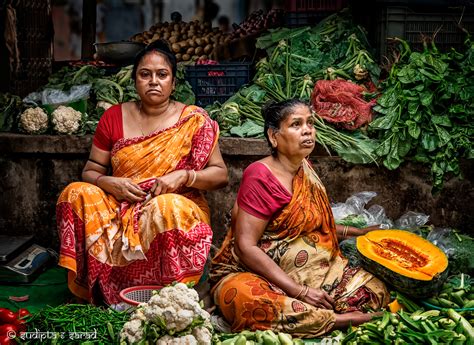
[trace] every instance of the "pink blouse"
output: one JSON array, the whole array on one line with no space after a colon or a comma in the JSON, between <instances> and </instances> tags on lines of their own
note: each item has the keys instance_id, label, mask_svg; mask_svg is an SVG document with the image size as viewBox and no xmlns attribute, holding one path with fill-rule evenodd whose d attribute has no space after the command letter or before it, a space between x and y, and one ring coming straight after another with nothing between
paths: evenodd
<instances>
[{"instance_id":1,"label":"pink blouse","mask_svg":"<svg viewBox=\"0 0 474 345\"><path fill-rule=\"evenodd\" d=\"M271 172L265 164L258 162L254 162L245 169L240 187L238 192L237 199L238 206L248 213L260 219L268 220L277 212L290 202L292 195Z\"/></svg>"}]
</instances>

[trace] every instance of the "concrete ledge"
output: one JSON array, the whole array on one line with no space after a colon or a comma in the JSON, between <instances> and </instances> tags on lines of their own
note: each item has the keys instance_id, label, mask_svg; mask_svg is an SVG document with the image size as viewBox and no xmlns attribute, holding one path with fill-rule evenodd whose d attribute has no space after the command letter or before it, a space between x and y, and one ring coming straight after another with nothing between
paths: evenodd
<instances>
[{"instance_id":1,"label":"concrete ledge","mask_svg":"<svg viewBox=\"0 0 474 345\"><path fill-rule=\"evenodd\" d=\"M89 154L92 143L92 135L79 136L71 135L30 135L11 133L0 133L0 153L6 153L10 154L14 153L25 154L37 153L54 154ZM258 156L271 154L265 139L261 139L220 137L219 142L220 148L223 155L250 156ZM320 147L316 147L312 155L319 156L327 156L327 153Z\"/></svg>"}]
</instances>

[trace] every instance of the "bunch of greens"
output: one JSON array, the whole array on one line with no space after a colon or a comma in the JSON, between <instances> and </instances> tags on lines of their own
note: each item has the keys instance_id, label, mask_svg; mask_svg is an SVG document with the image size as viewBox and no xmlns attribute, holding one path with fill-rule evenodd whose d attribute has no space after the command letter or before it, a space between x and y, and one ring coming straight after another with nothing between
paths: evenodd
<instances>
[{"instance_id":1,"label":"bunch of greens","mask_svg":"<svg viewBox=\"0 0 474 345\"><path fill-rule=\"evenodd\" d=\"M208 112L219 124L223 136L263 137L263 119L261 113L262 106L269 100L278 101L294 98L309 101L314 85L314 80L324 78L333 78L344 74L344 78L358 80L354 71L356 64L358 76L363 74L366 81L369 75L376 82L380 71L368 52L368 44L364 33L359 27L355 26L347 12L329 16L314 28L309 27L292 29L284 28L277 29L257 39L257 48L267 49L268 57L261 59L256 65L256 73L252 84L243 87L223 104L217 104L207 107ZM345 160L354 163L367 163L376 160L372 153L377 144L358 131L348 134L339 131L328 125L320 118L316 118L317 141L329 152L334 151Z\"/></svg>"},{"instance_id":2,"label":"bunch of greens","mask_svg":"<svg viewBox=\"0 0 474 345\"><path fill-rule=\"evenodd\" d=\"M260 37L257 41L256 48L267 49L268 55L271 56L276 44L285 39L292 50L276 58L271 60L270 63L275 71L279 71L286 66L287 54L290 54L288 67L294 77L310 76L313 80L342 78L359 82L370 79L374 84L378 83L380 68L372 57L372 52L364 31L361 27L354 24L349 11L345 10L327 17L314 27L308 27L292 29L284 28L271 30L270 34Z\"/></svg>"},{"instance_id":3,"label":"bunch of greens","mask_svg":"<svg viewBox=\"0 0 474 345\"><path fill-rule=\"evenodd\" d=\"M399 61L393 65L389 77L383 84L383 93L374 109L380 116L369 125L381 143L376 152L388 169L396 169L406 158L430 165L434 192L441 190L447 174L460 175L459 161L461 157L474 158L474 151L472 145L474 134L474 127L472 120L474 113L474 83L474 43L468 41L468 48L464 55L453 50L449 53L440 53L434 44L425 44L423 52L412 52L406 42L400 40L401 52Z\"/></svg>"},{"instance_id":4,"label":"bunch of greens","mask_svg":"<svg viewBox=\"0 0 474 345\"><path fill-rule=\"evenodd\" d=\"M65 304L55 307L47 306L38 312L33 314L26 319L27 331L34 332L42 331L44 332L48 331L51 335L48 339L52 338L51 343L72 344L78 344L78 337L83 340L82 344L120 344L119 334L124 324L129 320L130 316L129 312L119 312L112 309L107 309L87 304ZM37 340L33 341L26 340L21 344L33 344L38 342Z\"/></svg>"},{"instance_id":5,"label":"bunch of greens","mask_svg":"<svg viewBox=\"0 0 474 345\"><path fill-rule=\"evenodd\" d=\"M0 131L14 131L15 127L22 109L22 102L19 96L14 95L7 93L0 93Z\"/></svg>"}]
</instances>

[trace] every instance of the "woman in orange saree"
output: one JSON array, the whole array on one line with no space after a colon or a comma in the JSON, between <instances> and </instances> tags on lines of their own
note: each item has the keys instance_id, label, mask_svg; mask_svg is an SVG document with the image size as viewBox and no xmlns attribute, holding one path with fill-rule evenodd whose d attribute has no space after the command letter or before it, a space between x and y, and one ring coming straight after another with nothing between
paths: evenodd
<instances>
[{"instance_id":1,"label":"woman in orange saree","mask_svg":"<svg viewBox=\"0 0 474 345\"><path fill-rule=\"evenodd\" d=\"M174 83L175 64L161 43L156 46L148 46L142 55L137 56L134 71L137 89L141 99L140 103L131 102L113 106L102 117L95 135L90 157L83 171L83 181L69 184L59 197L57 205L57 221L61 244L59 264L69 270L68 284L74 294L85 300L95 301L95 288L99 288L101 297L108 304L120 303L119 292L124 288L137 285L164 285L177 281L186 282L200 280L212 241L209 210L203 191L222 187L227 181L227 174L217 143L219 131L217 125L202 108L182 104L169 99ZM106 176L109 162L112 174Z\"/></svg>"},{"instance_id":2,"label":"woman in orange saree","mask_svg":"<svg viewBox=\"0 0 474 345\"><path fill-rule=\"evenodd\" d=\"M343 328L370 320L372 315L365 313L385 307L389 300L388 291L382 282L361 268L350 268L339 250L336 228L325 189L306 157L314 149L315 136L312 115L308 106L300 101L291 100L269 106L265 111L265 124L266 134L272 148L272 155L252 164L245 170L232 216L232 223L222 246L212 261L210 277L213 284L212 293L215 303L234 331L245 329L269 329L290 333L299 337L313 337L322 335L336 328Z\"/></svg>"}]
</instances>

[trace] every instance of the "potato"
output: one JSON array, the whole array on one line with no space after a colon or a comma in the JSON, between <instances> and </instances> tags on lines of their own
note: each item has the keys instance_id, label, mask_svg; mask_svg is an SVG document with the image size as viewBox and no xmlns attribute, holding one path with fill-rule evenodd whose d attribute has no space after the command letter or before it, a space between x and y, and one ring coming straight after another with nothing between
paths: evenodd
<instances>
[{"instance_id":1,"label":"potato","mask_svg":"<svg viewBox=\"0 0 474 345\"><path fill-rule=\"evenodd\" d=\"M203 43L203 39L202 39L199 37L195 39L195 42L197 46L201 46Z\"/></svg>"},{"instance_id":2,"label":"potato","mask_svg":"<svg viewBox=\"0 0 474 345\"><path fill-rule=\"evenodd\" d=\"M181 45L178 43L173 43L171 47L173 52L178 53L181 51Z\"/></svg>"},{"instance_id":3,"label":"potato","mask_svg":"<svg viewBox=\"0 0 474 345\"><path fill-rule=\"evenodd\" d=\"M178 52L175 56L178 62L182 60L182 54L179 53Z\"/></svg>"},{"instance_id":4,"label":"potato","mask_svg":"<svg viewBox=\"0 0 474 345\"><path fill-rule=\"evenodd\" d=\"M175 36L171 36L168 40L170 44L173 44L177 42L178 40L178 36L174 35Z\"/></svg>"},{"instance_id":5,"label":"potato","mask_svg":"<svg viewBox=\"0 0 474 345\"><path fill-rule=\"evenodd\" d=\"M185 61L189 61L191 57L189 56L191 55L185 54L182 55L182 60Z\"/></svg>"},{"instance_id":6,"label":"potato","mask_svg":"<svg viewBox=\"0 0 474 345\"><path fill-rule=\"evenodd\" d=\"M186 54L191 55L193 55L195 51L195 48L193 47L191 47L186 50Z\"/></svg>"},{"instance_id":7,"label":"potato","mask_svg":"<svg viewBox=\"0 0 474 345\"><path fill-rule=\"evenodd\" d=\"M209 44L204 47L204 52L205 54L209 54L213 49L213 45L211 44Z\"/></svg>"},{"instance_id":8,"label":"potato","mask_svg":"<svg viewBox=\"0 0 474 345\"><path fill-rule=\"evenodd\" d=\"M204 49L200 46L198 46L197 48L196 46L194 53L197 55L201 55L203 53Z\"/></svg>"}]
</instances>

